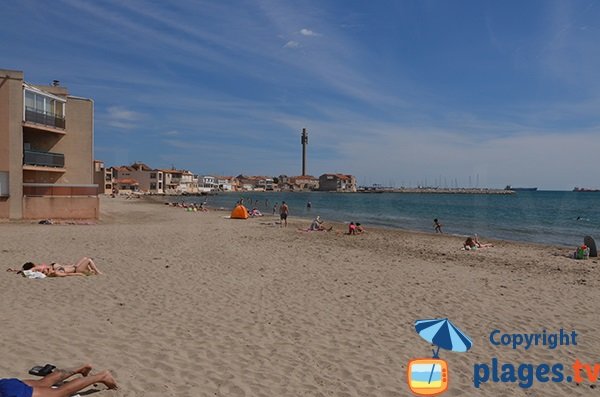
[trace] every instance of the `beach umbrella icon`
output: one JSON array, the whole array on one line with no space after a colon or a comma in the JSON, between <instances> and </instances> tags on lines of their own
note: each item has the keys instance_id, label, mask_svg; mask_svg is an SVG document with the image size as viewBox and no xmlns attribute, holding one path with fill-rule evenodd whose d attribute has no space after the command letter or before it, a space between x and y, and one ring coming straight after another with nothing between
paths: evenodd
<instances>
[{"instance_id":1,"label":"beach umbrella icon","mask_svg":"<svg viewBox=\"0 0 600 397\"><path fill-rule=\"evenodd\" d=\"M447 318L441 318L439 319L416 320L415 325L416 331L422 338L436 346L438 350L433 350L433 359L439 358L438 352L440 348L456 352L466 352L472 347L472 340L458 328ZM429 379L430 383L434 370L433 366Z\"/></svg>"},{"instance_id":2,"label":"beach umbrella icon","mask_svg":"<svg viewBox=\"0 0 600 397\"><path fill-rule=\"evenodd\" d=\"M438 319L418 320L415 323L416 330L422 338L436 346L438 350L434 352L434 358L437 358L440 348L456 352L465 352L471 348L472 342L468 336L458 328L447 318Z\"/></svg>"}]
</instances>

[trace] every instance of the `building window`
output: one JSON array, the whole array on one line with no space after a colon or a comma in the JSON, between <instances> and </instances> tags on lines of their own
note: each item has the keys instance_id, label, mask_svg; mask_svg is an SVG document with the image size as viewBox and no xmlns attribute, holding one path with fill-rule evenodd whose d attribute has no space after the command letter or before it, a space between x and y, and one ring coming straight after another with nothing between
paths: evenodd
<instances>
[{"instance_id":1,"label":"building window","mask_svg":"<svg viewBox=\"0 0 600 397\"><path fill-rule=\"evenodd\" d=\"M150 182L150 189L152 190L156 190L156 183L152 182L151 184Z\"/></svg>"},{"instance_id":2,"label":"building window","mask_svg":"<svg viewBox=\"0 0 600 397\"><path fill-rule=\"evenodd\" d=\"M0 197L8 197L9 195L9 173L4 171L0 171Z\"/></svg>"},{"instance_id":3,"label":"building window","mask_svg":"<svg viewBox=\"0 0 600 397\"><path fill-rule=\"evenodd\" d=\"M157 177L156 173L151 173L150 176L151 179L156 179L156 175Z\"/></svg>"},{"instance_id":4,"label":"building window","mask_svg":"<svg viewBox=\"0 0 600 397\"><path fill-rule=\"evenodd\" d=\"M54 126L60 128L65 128L65 102L59 99L26 89L24 91L25 101L24 120L36 123Z\"/></svg>"}]
</instances>

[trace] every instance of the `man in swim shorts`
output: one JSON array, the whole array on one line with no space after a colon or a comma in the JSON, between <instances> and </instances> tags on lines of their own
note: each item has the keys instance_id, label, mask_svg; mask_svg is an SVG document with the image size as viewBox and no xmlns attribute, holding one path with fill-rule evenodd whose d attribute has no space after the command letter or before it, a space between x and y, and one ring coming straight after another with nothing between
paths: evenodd
<instances>
[{"instance_id":1,"label":"man in swim shorts","mask_svg":"<svg viewBox=\"0 0 600 397\"><path fill-rule=\"evenodd\" d=\"M285 201L282 201L282 203L280 207L280 227L284 227L283 226L287 227L287 219L289 212L289 208Z\"/></svg>"},{"instance_id":2,"label":"man in swim shorts","mask_svg":"<svg viewBox=\"0 0 600 397\"><path fill-rule=\"evenodd\" d=\"M89 375L92 369L92 365L86 365L74 370L57 370L39 380L20 380L15 378L7 379L0 379L0 397L31 397L35 395L37 397L68 397L79 392L87 387L96 383L102 383L110 389L117 389L117 384L109 371L104 371L94 375ZM60 383L77 374L81 374L83 377L67 382L56 388L52 388L53 385Z\"/></svg>"}]
</instances>

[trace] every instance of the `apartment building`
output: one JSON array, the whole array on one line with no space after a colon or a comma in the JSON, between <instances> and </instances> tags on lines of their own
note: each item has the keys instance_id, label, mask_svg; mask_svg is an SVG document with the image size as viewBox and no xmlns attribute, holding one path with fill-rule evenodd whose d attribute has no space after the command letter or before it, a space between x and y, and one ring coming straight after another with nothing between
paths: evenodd
<instances>
[{"instance_id":1,"label":"apartment building","mask_svg":"<svg viewBox=\"0 0 600 397\"><path fill-rule=\"evenodd\" d=\"M232 176L217 176L215 178L217 186L217 190L222 191L237 191L239 188L238 184L239 184L236 178Z\"/></svg>"},{"instance_id":2,"label":"apartment building","mask_svg":"<svg viewBox=\"0 0 600 397\"><path fill-rule=\"evenodd\" d=\"M322 191L351 192L356 192L356 179L353 175L341 174L324 174L319 177L319 190Z\"/></svg>"},{"instance_id":3,"label":"apartment building","mask_svg":"<svg viewBox=\"0 0 600 397\"><path fill-rule=\"evenodd\" d=\"M299 176L288 177L288 182L292 187L288 190L301 191L311 191L319 189L319 179L313 176L307 175L303 175Z\"/></svg>"},{"instance_id":4,"label":"apartment building","mask_svg":"<svg viewBox=\"0 0 600 397\"><path fill-rule=\"evenodd\" d=\"M139 190L146 193L159 194L164 193L163 184L163 172L157 169L153 169L144 163L136 162L127 167L128 171L127 177L135 179L139 184Z\"/></svg>"},{"instance_id":5,"label":"apartment building","mask_svg":"<svg viewBox=\"0 0 600 397\"><path fill-rule=\"evenodd\" d=\"M109 195L113 193L113 185L112 168L106 168L104 162L99 160L94 160L94 182L98 187L98 194L102 194Z\"/></svg>"},{"instance_id":6,"label":"apartment building","mask_svg":"<svg viewBox=\"0 0 600 397\"><path fill-rule=\"evenodd\" d=\"M23 71L0 70L0 218L17 219L90 219L99 217L98 187L94 183L93 142L94 120L94 105L92 100L73 96L56 81L51 85L46 86L30 84L24 81Z\"/></svg>"}]
</instances>

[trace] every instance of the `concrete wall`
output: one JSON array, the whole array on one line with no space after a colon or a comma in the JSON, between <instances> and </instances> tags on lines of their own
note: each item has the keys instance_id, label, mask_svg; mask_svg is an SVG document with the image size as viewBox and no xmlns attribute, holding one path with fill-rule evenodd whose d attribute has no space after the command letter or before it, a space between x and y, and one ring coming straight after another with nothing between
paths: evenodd
<instances>
[{"instance_id":1,"label":"concrete wall","mask_svg":"<svg viewBox=\"0 0 600 397\"><path fill-rule=\"evenodd\" d=\"M22 211L22 166L23 144L22 136L23 102L23 73L18 71L0 70L0 171L9 172L9 197L0 199L0 218L20 219Z\"/></svg>"},{"instance_id":2,"label":"concrete wall","mask_svg":"<svg viewBox=\"0 0 600 397\"><path fill-rule=\"evenodd\" d=\"M58 197L47 196L45 197L23 197L23 219L98 219L99 215L99 197Z\"/></svg>"},{"instance_id":3,"label":"concrete wall","mask_svg":"<svg viewBox=\"0 0 600 397\"><path fill-rule=\"evenodd\" d=\"M93 114L94 108L92 100L68 97L66 108L66 134L54 146L53 151L65 154L65 167L66 171L59 179L56 183L73 184L88 184L93 183Z\"/></svg>"}]
</instances>

